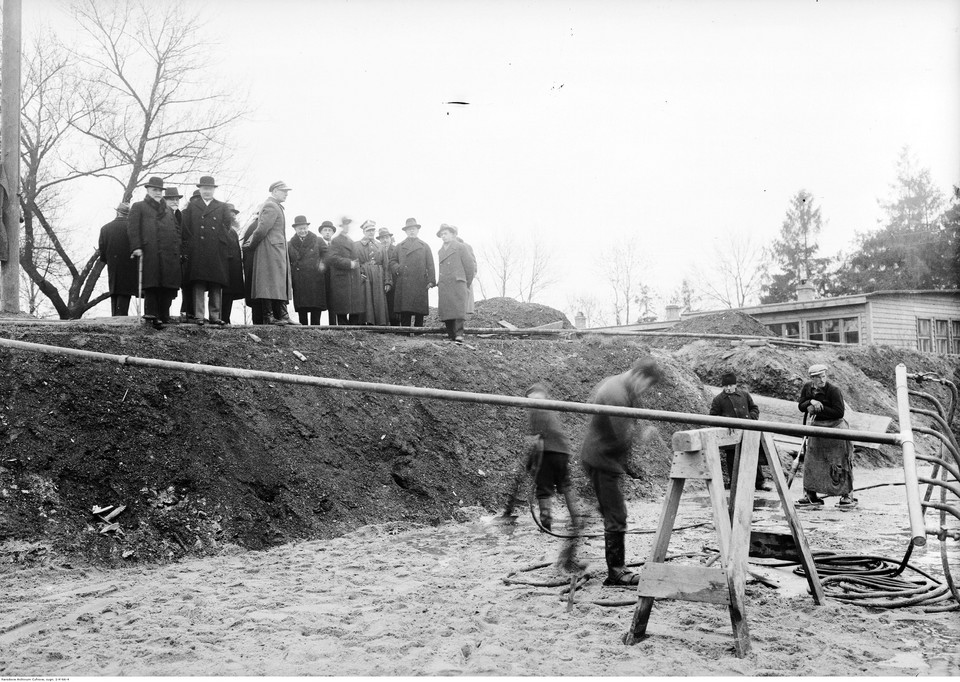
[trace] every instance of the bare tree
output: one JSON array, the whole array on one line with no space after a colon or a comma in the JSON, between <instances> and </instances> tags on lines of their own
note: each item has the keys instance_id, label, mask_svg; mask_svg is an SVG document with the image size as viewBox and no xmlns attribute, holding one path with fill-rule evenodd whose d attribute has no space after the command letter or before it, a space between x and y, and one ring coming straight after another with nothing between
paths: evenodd
<instances>
[{"instance_id":1,"label":"bare tree","mask_svg":"<svg viewBox=\"0 0 960 682\"><path fill-rule=\"evenodd\" d=\"M521 256L519 247L512 238L504 233L499 233L494 240L483 247L481 251L481 258L486 270L493 282L493 293L499 297L507 297L509 292L513 291L513 286Z\"/></svg>"},{"instance_id":2,"label":"bare tree","mask_svg":"<svg viewBox=\"0 0 960 682\"><path fill-rule=\"evenodd\" d=\"M568 298L567 303L567 308L571 317L575 318L578 313L582 313L587 327L600 326L603 322L601 306L596 296L582 294L574 297Z\"/></svg>"},{"instance_id":3,"label":"bare tree","mask_svg":"<svg viewBox=\"0 0 960 682\"><path fill-rule=\"evenodd\" d=\"M103 266L95 250L80 260L70 253L68 218L53 210L63 198L65 184L80 177L109 178L117 183L121 199L128 202L147 176L193 175L219 166L230 126L244 114L244 106L223 86L210 88L203 59L210 47L203 39L204 22L177 3L148 4L137 0L105 3L94 0L77 0L72 9L84 44L67 50L50 35L39 40L28 58L24 76L22 140L22 205L24 223L21 265L37 288L49 299L61 318L76 318L108 296L107 292L94 294ZM59 261L43 263L39 248L41 234Z\"/></svg>"},{"instance_id":4,"label":"bare tree","mask_svg":"<svg viewBox=\"0 0 960 682\"><path fill-rule=\"evenodd\" d=\"M205 58L213 47L204 40L205 25L196 12L187 11L187 4L123 0L108 4L97 0L77 0L73 6L74 19L93 43L76 51L77 58L85 66L88 80L105 88L112 106L91 108L95 115L74 125L97 143L102 171L94 175L113 179L123 188L123 200L128 202L147 176L193 175L220 165L229 127L244 115L244 107L223 87L212 86Z\"/></svg>"},{"instance_id":5,"label":"bare tree","mask_svg":"<svg viewBox=\"0 0 960 682\"><path fill-rule=\"evenodd\" d=\"M519 281L520 289L520 299L525 302L532 302L535 296L556 282L552 268L554 250L550 242L546 240L540 232L531 233L529 250L521 249L521 261Z\"/></svg>"},{"instance_id":6,"label":"bare tree","mask_svg":"<svg viewBox=\"0 0 960 682\"><path fill-rule=\"evenodd\" d=\"M639 242L634 240L614 245L602 251L595 265L599 273L609 284L613 295L610 304L616 325L629 324L632 310L631 306L643 292L644 286L642 279L644 263Z\"/></svg>"},{"instance_id":7,"label":"bare tree","mask_svg":"<svg viewBox=\"0 0 960 682\"><path fill-rule=\"evenodd\" d=\"M748 304L756 301L761 291L766 273L763 248L754 243L749 236L739 234L733 236L715 248L714 268L702 280L700 288L704 296L716 301L729 308L741 308Z\"/></svg>"}]
</instances>

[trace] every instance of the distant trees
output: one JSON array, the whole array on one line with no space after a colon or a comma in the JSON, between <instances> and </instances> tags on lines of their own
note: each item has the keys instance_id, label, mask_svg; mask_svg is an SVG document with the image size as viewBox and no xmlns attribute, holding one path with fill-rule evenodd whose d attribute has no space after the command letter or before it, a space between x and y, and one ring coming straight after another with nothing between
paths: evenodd
<instances>
[{"instance_id":1,"label":"distant trees","mask_svg":"<svg viewBox=\"0 0 960 682\"><path fill-rule=\"evenodd\" d=\"M880 203L887 215L882 228L859 235L857 247L843 262L836 276L834 287L835 293L854 293L896 289L935 289L957 286L957 237L956 212L944 211L946 203L944 195L934 186L928 169L919 169L908 149L904 148L898 161L896 182L891 187L891 198Z\"/></svg>"},{"instance_id":2,"label":"distant trees","mask_svg":"<svg viewBox=\"0 0 960 682\"><path fill-rule=\"evenodd\" d=\"M539 232L535 231L530 233L526 243L520 241L512 234L501 232L494 239L483 247L480 253L480 260L487 278L492 281L494 296L511 297L526 302L530 302L555 282L553 263L554 259L554 251L550 243ZM481 281L480 288L485 295L486 290Z\"/></svg>"},{"instance_id":3,"label":"distant trees","mask_svg":"<svg viewBox=\"0 0 960 682\"><path fill-rule=\"evenodd\" d=\"M764 250L747 235L741 234L733 234L715 248L713 267L706 270L708 276L701 279L699 287L704 297L715 301L729 308L739 308L751 303L755 303L762 288L766 270L764 263Z\"/></svg>"},{"instance_id":4,"label":"distant trees","mask_svg":"<svg viewBox=\"0 0 960 682\"><path fill-rule=\"evenodd\" d=\"M793 300L797 286L802 282L812 280L822 290L826 269L830 259L814 257L818 250L817 237L822 227L821 209L815 204L815 197L807 190L801 189L791 200L778 237L768 250L768 260L778 271L771 275L768 282L762 287L760 303L772 303Z\"/></svg>"},{"instance_id":5,"label":"distant trees","mask_svg":"<svg viewBox=\"0 0 960 682\"><path fill-rule=\"evenodd\" d=\"M632 320L632 313L649 307L650 288L643 280L642 274L645 263L640 243L636 240L627 240L604 249L595 264L596 269L608 284L613 295L608 302L616 325L630 324L641 319Z\"/></svg>"},{"instance_id":6,"label":"distant trees","mask_svg":"<svg viewBox=\"0 0 960 682\"><path fill-rule=\"evenodd\" d=\"M61 318L76 318L108 296L94 293L103 266L95 253L78 257L70 243L66 223L77 217L63 213L68 205L62 192L68 182L84 177L110 178L118 184L118 197L127 202L148 176L194 175L219 166L228 130L244 113L243 103L202 77L209 48L199 16L177 3L150 4L133 0L105 3L94 0L77 0L71 8L82 43L69 49L50 34L37 41L25 58L21 164L24 225L20 264L35 286L47 297ZM104 222L113 215L104 211Z\"/></svg>"}]
</instances>

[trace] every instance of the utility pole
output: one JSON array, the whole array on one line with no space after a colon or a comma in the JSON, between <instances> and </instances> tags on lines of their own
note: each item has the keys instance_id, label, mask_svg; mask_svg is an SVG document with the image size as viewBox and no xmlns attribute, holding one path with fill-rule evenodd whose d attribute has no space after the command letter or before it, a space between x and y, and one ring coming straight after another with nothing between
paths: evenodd
<instances>
[{"instance_id":1,"label":"utility pole","mask_svg":"<svg viewBox=\"0 0 960 682\"><path fill-rule=\"evenodd\" d=\"M0 245L6 242L6 252L0 255L0 313L20 313L20 266L19 262L20 218L21 213L19 199L20 163L21 66L21 34L22 0L2 0L2 62L0 66L0 163L0 181L4 188L0 210L2 217L2 227L6 240L0 239Z\"/></svg>"}]
</instances>

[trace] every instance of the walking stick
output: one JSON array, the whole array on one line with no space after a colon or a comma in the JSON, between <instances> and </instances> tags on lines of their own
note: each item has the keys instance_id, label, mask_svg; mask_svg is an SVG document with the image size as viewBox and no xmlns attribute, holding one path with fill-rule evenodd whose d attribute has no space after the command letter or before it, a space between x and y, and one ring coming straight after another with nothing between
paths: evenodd
<instances>
[{"instance_id":1,"label":"walking stick","mask_svg":"<svg viewBox=\"0 0 960 682\"><path fill-rule=\"evenodd\" d=\"M142 317L141 312L142 285L143 273L143 269L142 256L137 256L138 264L138 279L137 310L137 314L138 318Z\"/></svg>"}]
</instances>

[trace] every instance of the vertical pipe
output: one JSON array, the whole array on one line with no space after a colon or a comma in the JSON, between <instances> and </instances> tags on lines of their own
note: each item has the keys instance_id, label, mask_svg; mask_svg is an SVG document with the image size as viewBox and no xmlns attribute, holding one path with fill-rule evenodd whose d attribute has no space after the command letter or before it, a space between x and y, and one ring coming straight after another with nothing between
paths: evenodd
<instances>
[{"instance_id":1,"label":"vertical pipe","mask_svg":"<svg viewBox=\"0 0 960 682\"><path fill-rule=\"evenodd\" d=\"M900 426L900 438L903 457L903 463L908 511L912 537L911 541L914 546L922 546L926 544L926 532L920 500L919 483L917 477L916 463L907 383L906 366L901 363L896 366L896 388L898 408L898 418Z\"/></svg>"},{"instance_id":2,"label":"vertical pipe","mask_svg":"<svg viewBox=\"0 0 960 682\"><path fill-rule=\"evenodd\" d=\"M20 313L20 266L19 262L20 224L19 186L20 174L21 48L21 0L2 0L2 63L0 67L0 82L2 89L0 96L0 162L8 191L4 192L0 212L2 216L2 227L7 238L7 254L0 264L0 311L10 313Z\"/></svg>"}]
</instances>

